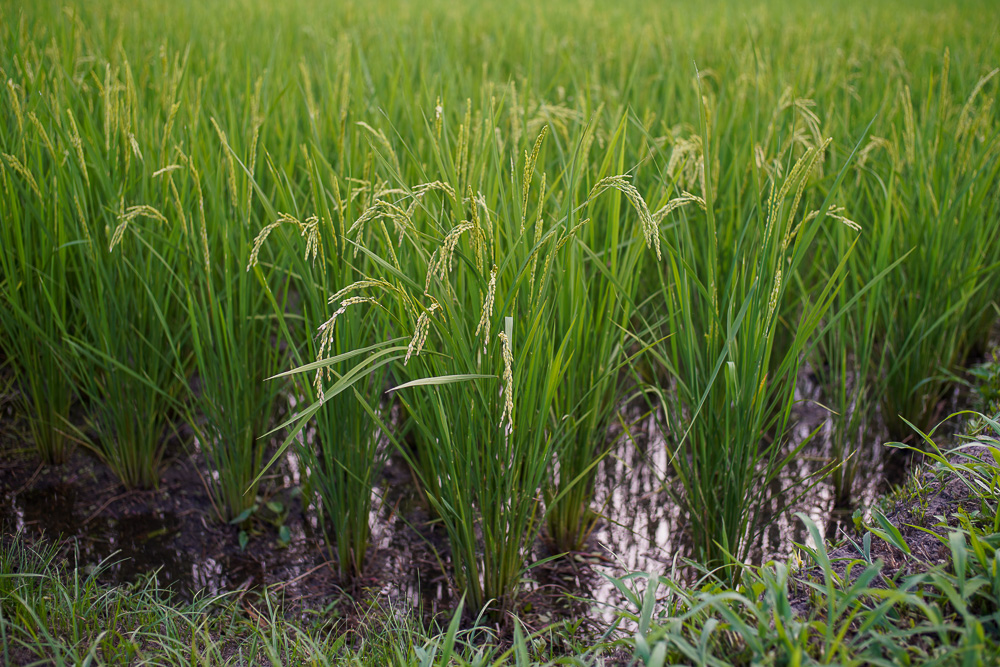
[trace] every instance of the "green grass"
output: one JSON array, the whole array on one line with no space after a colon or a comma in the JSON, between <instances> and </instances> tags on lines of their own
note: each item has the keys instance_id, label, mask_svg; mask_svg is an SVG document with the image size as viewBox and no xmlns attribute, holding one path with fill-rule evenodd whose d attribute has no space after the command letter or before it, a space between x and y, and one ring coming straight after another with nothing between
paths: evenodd
<instances>
[{"instance_id":1,"label":"green grass","mask_svg":"<svg viewBox=\"0 0 1000 667\"><path fill-rule=\"evenodd\" d=\"M990 430L975 439L991 455L984 461L970 454L968 443L943 452L929 436L924 436L929 458L940 480L961 482L968 489L968 501L951 505L949 515L936 518L931 528L922 528L948 548L945 564L928 563L918 559L897 527L876 510L857 541L851 539L834 555L812 519L799 514L808 531L810 545L801 545L799 561L779 561L745 569L738 587L730 588L708 573L693 586L684 586L674 577L636 574L615 582L631 604L627 615L636 625L636 633L626 643L633 647L641 665L658 665L691 662L698 664L756 664L765 660L802 664L993 664L1000 652L995 616L1000 606L1000 580L997 576L997 476L1000 469L1000 425L987 418ZM891 545L893 568L884 560Z\"/></svg>"},{"instance_id":2,"label":"green grass","mask_svg":"<svg viewBox=\"0 0 1000 667\"><path fill-rule=\"evenodd\" d=\"M81 664L184 664L517 665L697 664L701 665L788 664L993 664L1000 650L996 616L1000 607L997 548L1000 465L1000 424L985 415L966 413L983 422L985 429L957 447L942 450L931 434L923 435L929 462L912 476L916 484L930 476L942 483L963 486L966 492L953 496L945 517L927 517L921 528L947 549L944 564L920 559L903 534L919 530L892 523L875 507L858 535L831 546L811 519L799 514L809 537L792 558L744 568L736 587L702 568L695 581L676 570L665 574L634 573L611 580L624 601L602 635L578 640L571 620L528 632L517 619L502 638L481 617L463 627L463 604L440 626L420 624L404 613L374 605L360 611L363 620L353 633L338 633L321 614L297 622L285 617L280 597L268 590L240 597L222 596L178 603L151 577L131 586L115 587L99 584L104 562L88 574L59 561L54 548L41 543L29 548L18 534L0 548L0 635L5 663ZM902 504L911 515L938 490L910 485L879 501L883 509ZM986 448L987 457L972 456L972 444Z\"/></svg>"},{"instance_id":3,"label":"green grass","mask_svg":"<svg viewBox=\"0 0 1000 667\"><path fill-rule=\"evenodd\" d=\"M59 561L56 548L43 543L29 548L17 539L0 547L0 656L5 664L94 665L329 665L423 667L434 665L492 666L552 664L555 650L569 641L571 633L556 625L531 633L518 625L511 642L501 642L493 629L479 621L470 628L461 628L462 606L442 626L424 624L396 610L375 605L355 609L361 627L352 633L339 633L329 619L315 613L297 621L285 616L285 605L278 592L267 590L240 597L229 595L198 598L188 604L179 601L158 585L154 575L128 586L111 586L100 583L103 570L113 564L105 560L88 574ZM598 656L615 649L600 644L578 647L569 664L596 665Z\"/></svg>"}]
</instances>

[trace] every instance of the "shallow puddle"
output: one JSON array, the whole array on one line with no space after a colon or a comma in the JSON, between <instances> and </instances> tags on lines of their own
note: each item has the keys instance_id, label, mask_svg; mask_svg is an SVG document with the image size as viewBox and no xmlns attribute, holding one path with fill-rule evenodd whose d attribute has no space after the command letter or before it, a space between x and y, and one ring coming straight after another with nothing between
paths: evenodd
<instances>
[{"instance_id":1,"label":"shallow puddle","mask_svg":"<svg viewBox=\"0 0 1000 667\"><path fill-rule=\"evenodd\" d=\"M91 471L78 474L44 474L20 491L0 481L0 525L7 534L18 531L62 539L87 572L102 563L102 580L125 583L155 572L158 583L189 599L197 591L214 594L280 583L284 596L305 605L324 604L345 592L331 566L314 507L303 508L293 492L302 479L297 460L290 456L270 480L291 510L285 520L292 539L286 544L276 544L276 528L261 524L244 552L237 545L238 528L215 523L203 489L199 488L192 458L177 467L160 491L124 493L95 461ZM668 449L651 418L633 422L626 437L619 426L612 449L599 468L594 507L603 517L595 527L585 553L573 555L571 561L530 571L526 597L554 590L592 599L603 616L623 601L613 585L595 572L618 576L630 571L669 573L678 554L685 555L683 517L664 489L668 465ZM371 515L373 533L366 578L347 591L350 596L373 595L388 600L397 612L418 608L427 617L455 606L445 573L449 565L444 535L429 528L420 496L403 464L391 457ZM818 434L788 468L767 499L771 513L788 502L776 489L797 489L828 461L830 426L826 412L809 401L811 389L806 382L793 422L792 442L818 429ZM888 464L880 433L871 433L859 450L862 471L855 493L864 504L886 489L887 472L900 473L898 461ZM794 542L807 542L804 526L787 511L763 529L750 554L754 563L789 554ZM817 485L794 505L834 537L838 525L850 525L850 517L832 516L833 494L828 482ZM541 559L549 554L540 543L535 554Z\"/></svg>"},{"instance_id":2,"label":"shallow puddle","mask_svg":"<svg viewBox=\"0 0 1000 667\"><path fill-rule=\"evenodd\" d=\"M191 540L182 540L182 522L174 512L154 511L115 517L103 516L99 513L87 515L82 510L87 506L78 498L80 489L74 484L60 484L54 486L28 490L15 496L7 495L0 507L0 523L7 529L45 535L49 539L71 544L70 549L85 572L89 573L100 566L102 580L115 583L133 582L141 575L155 574L158 584L188 598L197 590L213 594L237 588L244 580L263 581L261 567L253 559L230 555L221 561L191 548Z\"/></svg>"}]
</instances>

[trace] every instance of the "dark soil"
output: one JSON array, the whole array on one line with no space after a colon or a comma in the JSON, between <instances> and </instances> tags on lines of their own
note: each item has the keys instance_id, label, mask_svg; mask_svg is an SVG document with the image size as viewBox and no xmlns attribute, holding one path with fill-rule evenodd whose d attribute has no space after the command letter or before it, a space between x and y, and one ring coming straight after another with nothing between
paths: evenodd
<instances>
[{"instance_id":1,"label":"dark soil","mask_svg":"<svg viewBox=\"0 0 1000 667\"><path fill-rule=\"evenodd\" d=\"M343 580L336 570L314 507L303 505L294 470L284 461L266 481L267 495L259 500L280 502L286 509L281 517L269 513L242 526L251 538L242 550L239 543L240 526L224 524L216 518L193 453L168 460L156 490L125 490L107 467L86 450L77 449L64 465L42 466L28 449L11 447L9 437L0 460L0 540L20 539L29 545L41 539L59 546L62 558L89 573L101 563L98 580L110 584L128 583L144 576L154 576L160 586L187 600L198 594L234 593L249 604L264 585L283 594L285 613L300 618L318 610L344 630L369 617L374 608L417 611L424 622L446 624L456 603L443 567L448 568L447 544L442 531L431 525L407 469L391 458L384 471L381 488L388 490L377 508L365 576L359 580ZM519 602L519 618L534 630L561 618L589 616L590 604L577 598L606 583L592 570L592 564L608 565L609 559L598 554L576 554L531 570L531 581ZM280 541L279 525L287 526L292 539L285 545Z\"/></svg>"},{"instance_id":2,"label":"dark soil","mask_svg":"<svg viewBox=\"0 0 1000 667\"><path fill-rule=\"evenodd\" d=\"M898 549L878 539L872 541L872 558L881 558L885 564L883 572L886 576L907 575L925 571L931 567L951 562L951 551L946 542L949 532L959 526L958 516L963 512L971 514L979 510L978 501L969 488L957 475L925 466L913 475L909 484L899 490L887 503L885 516L900 532L912 552L908 556ZM992 456L986 447L974 446L964 450L979 460L993 464ZM834 551L830 556L857 557L857 552L851 547L844 546ZM954 464L967 463L968 459L954 455L950 460Z\"/></svg>"},{"instance_id":3,"label":"dark soil","mask_svg":"<svg viewBox=\"0 0 1000 667\"><path fill-rule=\"evenodd\" d=\"M406 465L391 456L375 493L372 539L364 578L344 581L336 572L315 507L303 504L295 457L280 461L263 485L262 501L279 501L284 509L279 515L263 510L243 527L218 521L202 480L208 473L200 457L177 444L155 490L127 491L97 458L79 448L65 465L39 466L25 435L25 429L0 390L0 539L47 540L57 542L65 558L88 571L105 561L100 576L108 583L124 583L149 575L181 597L228 592L250 599L266 585L284 595L286 611L294 616L318 609L330 620L348 627L369 616L373 608L414 611L426 622L445 623L455 605L448 575L448 546L442 530L431 521ZM684 522L664 487L669 481L666 449L652 421L632 414L607 437L616 444L600 469L594 506L602 515L584 550L530 569L516 611L528 629L538 629L564 617L596 625L613 619L623 601L617 590L600 574L620 575L628 571L669 572L684 547ZM794 542L806 542L802 524L779 510L789 505L784 495L826 463L826 444L821 433L774 488L766 490L769 506L779 518L762 531L751 555L758 561L789 554ZM858 502L869 503L908 467L907 460L887 457L876 432L863 447L866 475L856 490ZM850 527L850 517L831 514L833 498L828 486L818 485L792 507L808 512L832 538ZM795 439L823 426L826 416L807 381L801 382ZM933 538L914 532L915 544L926 543L927 559L938 559ZM541 540L532 554L537 561L552 555ZM933 502L947 502L951 490L942 489ZM241 527L250 537L244 549L239 546ZM282 524L292 537L286 544L279 539Z\"/></svg>"},{"instance_id":4,"label":"dark soil","mask_svg":"<svg viewBox=\"0 0 1000 667\"><path fill-rule=\"evenodd\" d=\"M332 616L351 619L357 606L381 594L397 598L411 597L416 591L414 579L424 582L423 590L447 588L427 539L404 525L389 538L375 534L366 576L362 580L342 581L333 565L314 508L304 507L287 466L267 481L267 500L278 501L286 508L282 515L267 513L244 524L250 539L243 550L239 543L240 527L218 521L192 456L186 455L169 462L162 473L158 490L126 490L99 460L79 448L63 466L40 466L31 456L8 452L0 460L0 534L6 541L18 533L29 544L42 538L58 544L65 558L88 572L105 560L100 577L106 583L128 583L143 575L155 576L159 584L187 600L196 594L255 591L266 585L281 589L289 610L330 609ZM407 604L419 603L434 614L440 607L438 599L407 600ZM292 539L286 544L279 541L279 525L287 525ZM388 468L387 477L407 473Z\"/></svg>"}]
</instances>

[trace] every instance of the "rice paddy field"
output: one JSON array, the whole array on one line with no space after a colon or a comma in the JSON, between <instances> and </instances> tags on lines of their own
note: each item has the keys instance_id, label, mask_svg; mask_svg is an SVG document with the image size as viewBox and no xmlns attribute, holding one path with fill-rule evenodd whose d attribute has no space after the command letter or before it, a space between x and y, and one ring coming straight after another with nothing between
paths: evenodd
<instances>
[{"instance_id":1,"label":"rice paddy field","mask_svg":"<svg viewBox=\"0 0 1000 667\"><path fill-rule=\"evenodd\" d=\"M999 640L997 472L950 463L929 433L953 411L976 406L979 444L999 434L992 406L968 391L995 382L1000 281L1000 12L994 2L546 2L163 0L2 1L0 17L0 393L3 490L0 629L6 661L143 663L203 609L200 595L222 596L259 631L283 624L272 596L321 624L323 641L299 630L236 655L215 624L187 644L214 646L198 664L314 663L493 664L562 660L575 664L989 663ZM880 496L909 478L923 451L962 481L980 508L941 539L957 566L904 585L877 572L871 540L910 555L903 536L875 507ZM159 640L76 639L76 653L58 653L55 640L28 631L45 625L42 599L110 599L95 586L141 586L134 599L153 600L161 585L187 601L184 610L134 612L160 629ZM795 635L784 563L805 551L821 574L814 632ZM85 586L33 597L13 584L19 571L87 577ZM855 579L830 565L823 541L846 538L868 545ZM375 623L389 622L404 648L366 653ZM725 597L766 606L756 629Z\"/></svg>"}]
</instances>

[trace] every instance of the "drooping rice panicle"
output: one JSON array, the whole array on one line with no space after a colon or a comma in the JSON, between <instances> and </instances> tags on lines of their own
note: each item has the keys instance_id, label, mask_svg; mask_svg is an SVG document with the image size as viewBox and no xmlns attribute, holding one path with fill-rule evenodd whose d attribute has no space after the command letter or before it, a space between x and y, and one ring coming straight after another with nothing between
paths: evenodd
<instances>
[{"instance_id":1,"label":"drooping rice panicle","mask_svg":"<svg viewBox=\"0 0 1000 667\"><path fill-rule=\"evenodd\" d=\"M144 217L156 220L166 224L168 220L161 212L148 205L134 205L123 211L119 216L119 224L115 229L109 245L109 251L114 251L116 246L120 244L124 236L124 234L130 222L139 217Z\"/></svg>"},{"instance_id":2,"label":"drooping rice panicle","mask_svg":"<svg viewBox=\"0 0 1000 667\"><path fill-rule=\"evenodd\" d=\"M6 153L2 153L4 159L10 167L22 177L30 188L41 201L42 194L33 174L16 156Z\"/></svg>"},{"instance_id":3,"label":"drooping rice panicle","mask_svg":"<svg viewBox=\"0 0 1000 667\"><path fill-rule=\"evenodd\" d=\"M427 339L429 333L430 323L430 317L434 311L440 309L439 303L433 303L430 307L422 311L419 316L403 362L405 366L413 356L419 356Z\"/></svg>"},{"instance_id":4,"label":"drooping rice panicle","mask_svg":"<svg viewBox=\"0 0 1000 667\"><path fill-rule=\"evenodd\" d=\"M501 342L503 367L501 393L504 400L503 410L499 427L508 437L513 433L514 427L514 385L512 368L513 360L510 341L505 332L500 332L498 336Z\"/></svg>"},{"instance_id":5,"label":"drooping rice panicle","mask_svg":"<svg viewBox=\"0 0 1000 667\"><path fill-rule=\"evenodd\" d=\"M318 327L320 344L315 361L323 361L326 357L327 352L331 347L334 339L336 319L344 314L349 307L364 303L379 304L374 298L365 296L353 296L342 301L339 308L325 321ZM314 382L314 387L321 403L324 400L324 379L333 377L333 370L327 366L316 370Z\"/></svg>"},{"instance_id":6,"label":"drooping rice panicle","mask_svg":"<svg viewBox=\"0 0 1000 667\"><path fill-rule=\"evenodd\" d=\"M540 131L530 154L525 153L525 162L522 179L522 197L520 233L524 235L528 200L530 187L535 169L535 166L541 146L548 129L548 125L543 125Z\"/></svg>"},{"instance_id":7,"label":"drooping rice panicle","mask_svg":"<svg viewBox=\"0 0 1000 667\"><path fill-rule=\"evenodd\" d=\"M484 354L489 339L492 314L496 288L497 267L494 265L491 270L486 295L483 303L481 315L474 335L479 337L480 331L483 331L484 349Z\"/></svg>"},{"instance_id":8,"label":"drooping rice panicle","mask_svg":"<svg viewBox=\"0 0 1000 667\"><path fill-rule=\"evenodd\" d=\"M629 181L627 176L623 175L604 177L595 184L588 195L588 199L593 200L602 192L608 189L614 189L623 193L639 215L641 225L647 247L655 248L657 259L662 259L658 227L651 215L644 199L638 191Z\"/></svg>"}]
</instances>

